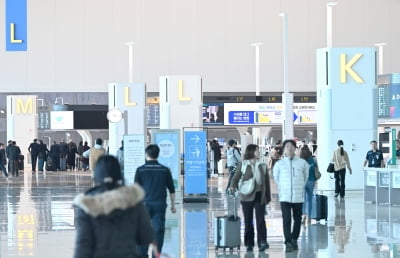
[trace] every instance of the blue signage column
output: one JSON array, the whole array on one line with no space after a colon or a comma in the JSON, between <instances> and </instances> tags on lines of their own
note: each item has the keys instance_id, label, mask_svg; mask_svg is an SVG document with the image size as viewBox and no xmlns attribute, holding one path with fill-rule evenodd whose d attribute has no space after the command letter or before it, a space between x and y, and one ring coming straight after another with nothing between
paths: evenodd
<instances>
[{"instance_id":1,"label":"blue signage column","mask_svg":"<svg viewBox=\"0 0 400 258\"><path fill-rule=\"evenodd\" d=\"M184 202L200 202L207 201L207 162L206 139L206 133L202 131L189 131L184 133L184 170L185 174L184 181Z\"/></svg>"},{"instance_id":2,"label":"blue signage column","mask_svg":"<svg viewBox=\"0 0 400 258\"><path fill-rule=\"evenodd\" d=\"M6 0L6 33L5 37L6 41L6 51L27 51L27 0Z\"/></svg>"}]
</instances>

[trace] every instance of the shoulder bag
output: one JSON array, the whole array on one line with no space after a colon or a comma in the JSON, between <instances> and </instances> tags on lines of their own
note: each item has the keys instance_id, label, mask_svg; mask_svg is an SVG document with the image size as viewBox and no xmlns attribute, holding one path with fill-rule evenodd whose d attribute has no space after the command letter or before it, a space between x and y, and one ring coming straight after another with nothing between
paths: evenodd
<instances>
[{"instance_id":1,"label":"shoulder bag","mask_svg":"<svg viewBox=\"0 0 400 258\"><path fill-rule=\"evenodd\" d=\"M329 163L327 170L328 173L334 173L335 171L334 167L334 163L330 162L332 163Z\"/></svg>"},{"instance_id":2,"label":"shoulder bag","mask_svg":"<svg viewBox=\"0 0 400 258\"><path fill-rule=\"evenodd\" d=\"M254 176L251 178L247 180L243 180L244 174L242 174L242 176L239 182L239 186L238 186L240 194L245 196L248 195L249 195L254 192L255 188L255 180Z\"/></svg>"}]
</instances>

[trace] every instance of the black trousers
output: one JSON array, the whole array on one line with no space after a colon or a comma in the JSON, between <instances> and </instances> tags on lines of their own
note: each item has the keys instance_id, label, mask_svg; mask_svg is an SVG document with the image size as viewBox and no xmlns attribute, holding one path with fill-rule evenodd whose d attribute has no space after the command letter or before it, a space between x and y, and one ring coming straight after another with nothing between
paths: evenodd
<instances>
[{"instance_id":1,"label":"black trousers","mask_svg":"<svg viewBox=\"0 0 400 258\"><path fill-rule=\"evenodd\" d=\"M261 192L257 192L254 201L242 201L241 203L244 217L245 229L244 236L244 240L245 246L249 246L254 247L254 235L255 237L253 222L253 211L255 210L256 221L257 233L257 240L258 246L267 242L267 232L265 220L265 209L266 205L261 203Z\"/></svg>"},{"instance_id":2,"label":"black trousers","mask_svg":"<svg viewBox=\"0 0 400 258\"><path fill-rule=\"evenodd\" d=\"M340 194L341 197L344 197L345 195L345 178L346 170L345 168L334 172L335 182L335 192L336 194Z\"/></svg>"},{"instance_id":3,"label":"black trousers","mask_svg":"<svg viewBox=\"0 0 400 258\"><path fill-rule=\"evenodd\" d=\"M31 152L31 159L32 171L36 171L37 157L39 155L35 154L32 154Z\"/></svg>"},{"instance_id":4,"label":"black trousers","mask_svg":"<svg viewBox=\"0 0 400 258\"><path fill-rule=\"evenodd\" d=\"M299 236L301 225L301 221L302 209L303 203L298 203L280 202L281 209L282 213L283 223L283 229L284 233L285 243L290 243L293 241L297 241L297 240ZM293 217L293 222L294 220L293 226L293 230L292 227L292 215Z\"/></svg>"}]
</instances>

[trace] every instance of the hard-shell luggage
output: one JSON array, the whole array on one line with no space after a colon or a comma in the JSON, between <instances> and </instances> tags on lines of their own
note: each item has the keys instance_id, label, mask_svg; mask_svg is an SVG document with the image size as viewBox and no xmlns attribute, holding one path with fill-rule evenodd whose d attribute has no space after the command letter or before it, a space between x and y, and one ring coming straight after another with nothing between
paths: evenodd
<instances>
[{"instance_id":1,"label":"hard-shell luggage","mask_svg":"<svg viewBox=\"0 0 400 258\"><path fill-rule=\"evenodd\" d=\"M54 171L56 170L56 166L55 168L54 163L51 157L49 156L48 155L46 162L46 168L45 166L46 171Z\"/></svg>"},{"instance_id":2,"label":"hard-shell luggage","mask_svg":"<svg viewBox=\"0 0 400 258\"><path fill-rule=\"evenodd\" d=\"M239 201L238 192L227 191L227 216L231 218L236 218L238 217L238 213Z\"/></svg>"},{"instance_id":3,"label":"hard-shell luggage","mask_svg":"<svg viewBox=\"0 0 400 258\"><path fill-rule=\"evenodd\" d=\"M327 220L328 212L328 205L327 196L318 194L314 194L312 200L311 216L309 217L312 219L318 220L318 221L323 219L326 220Z\"/></svg>"},{"instance_id":4,"label":"hard-shell luggage","mask_svg":"<svg viewBox=\"0 0 400 258\"><path fill-rule=\"evenodd\" d=\"M239 217L233 218L226 216L221 216L219 217L215 217L213 221L214 231L214 245L217 252L218 252L218 248L222 248L225 252L225 248L229 248L232 253L235 247L239 252L241 243L240 234L240 229L241 223Z\"/></svg>"},{"instance_id":5,"label":"hard-shell luggage","mask_svg":"<svg viewBox=\"0 0 400 258\"><path fill-rule=\"evenodd\" d=\"M227 215L223 216L215 217L213 221L214 235L214 243L216 252L218 252L218 248L222 248L225 252L225 248L229 248L232 253L234 248L237 248L238 252L240 251L241 240L240 235L240 231L241 223L237 213L239 199L238 198L237 193L231 192L229 191L227 194Z\"/></svg>"}]
</instances>

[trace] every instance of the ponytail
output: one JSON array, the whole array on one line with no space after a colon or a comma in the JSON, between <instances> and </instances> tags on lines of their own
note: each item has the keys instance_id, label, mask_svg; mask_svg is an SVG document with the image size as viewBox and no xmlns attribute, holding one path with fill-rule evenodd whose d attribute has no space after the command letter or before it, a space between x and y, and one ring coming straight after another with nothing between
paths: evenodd
<instances>
[{"instance_id":1,"label":"ponytail","mask_svg":"<svg viewBox=\"0 0 400 258\"><path fill-rule=\"evenodd\" d=\"M344 154L343 144L344 144L342 140L338 140L337 144L340 148L340 153L342 157Z\"/></svg>"}]
</instances>

